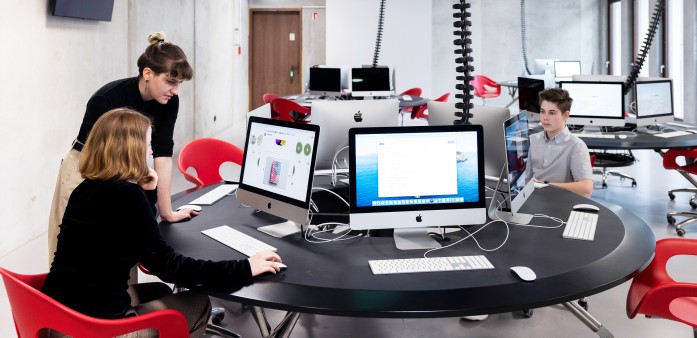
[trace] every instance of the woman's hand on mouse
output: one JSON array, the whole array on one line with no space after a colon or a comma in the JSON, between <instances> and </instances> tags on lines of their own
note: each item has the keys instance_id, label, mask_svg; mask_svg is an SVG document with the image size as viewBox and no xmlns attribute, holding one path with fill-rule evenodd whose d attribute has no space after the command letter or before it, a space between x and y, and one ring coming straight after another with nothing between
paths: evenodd
<instances>
[{"instance_id":1,"label":"woman's hand on mouse","mask_svg":"<svg viewBox=\"0 0 697 338\"><path fill-rule=\"evenodd\" d=\"M249 263L251 268L252 276L257 276L263 273L269 272L274 274L281 270L274 262L281 262L280 256L274 252L270 250L266 250L258 253L248 258Z\"/></svg>"},{"instance_id":2,"label":"woman's hand on mouse","mask_svg":"<svg viewBox=\"0 0 697 338\"><path fill-rule=\"evenodd\" d=\"M151 168L149 168L149 174L146 176L137 181L137 184L143 188L145 190L153 190L157 187L158 177L158 176L155 170Z\"/></svg>"}]
</instances>

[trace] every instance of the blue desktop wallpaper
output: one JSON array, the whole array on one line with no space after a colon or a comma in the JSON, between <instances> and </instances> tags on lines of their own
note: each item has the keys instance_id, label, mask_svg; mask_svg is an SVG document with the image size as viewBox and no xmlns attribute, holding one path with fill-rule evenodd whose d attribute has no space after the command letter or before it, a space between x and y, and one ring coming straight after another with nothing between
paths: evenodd
<instances>
[{"instance_id":1,"label":"blue desktop wallpaper","mask_svg":"<svg viewBox=\"0 0 697 338\"><path fill-rule=\"evenodd\" d=\"M367 154L356 157L356 182L354 183L356 187L356 205L359 207L372 206L373 201L389 201L412 200L417 198L412 196L385 198L379 199L378 194L378 154ZM428 199L427 203L406 203L409 204L423 204L475 202L479 201L478 190L477 156L476 152L464 153L466 160L457 162L458 191L457 195L424 196L420 196L419 199ZM442 198L461 198L464 200L454 201L437 201ZM428 173L425 173L423 177L428 179Z\"/></svg>"}]
</instances>

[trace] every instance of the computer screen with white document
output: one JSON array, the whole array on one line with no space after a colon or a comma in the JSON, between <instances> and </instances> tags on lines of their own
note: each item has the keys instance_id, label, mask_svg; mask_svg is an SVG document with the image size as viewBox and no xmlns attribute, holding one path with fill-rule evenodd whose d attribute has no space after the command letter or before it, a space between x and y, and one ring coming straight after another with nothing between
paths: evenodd
<instances>
[{"instance_id":1,"label":"computer screen with white document","mask_svg":"<svg viewBox=\"0 0 697 338\"><path fill-rule=\"evenodd\" d=\"M454 125L452 126L356 128L349 130L350 156L350 225L353 230L374 229L395 229L395 240L399 249L399 236L412 237L411 241L430 240L425 227L482 224L486 218L484 187L484 163L483 130L479 125Z\"/></svg>"},{"instance_id":2,"label":"computer screen with white document","mask_svg":"<svg viewBox=\"0 0 697 338\"><path fill-rule=\"evenodd\" d=\"M244 159L242 165L237 196L240 203L294 222L302 225L307 223L320 128L316 125L296 123L251 116L249 119L244 151Z\"/></svg>"},{"instance_id":3,"label":"computer screen with white document","mask_svg":"<svg viewBox=\"0 0 697 338\"><path fill-rule=\"evenodd\" d=\"M675 121L674 120L672 85L672 80L667 79L663 80L658 80L637 82L634 93L635 97L637 126L651 125Z\"/></svg>"},{"instance_id":4,"label":"computer screen with white document","mask_svg":"<svg viewBox=\"0 0 697 338\"><path fill-rule=\"evenodd\" d=\"M621 127L625 125L623 83L619 82L615 82L583 81L584 82L560 82L560 88L568 91L570 96L573 100L569 118L566 123L572 125L597 126Z\"/></svg>"}]
</instances>

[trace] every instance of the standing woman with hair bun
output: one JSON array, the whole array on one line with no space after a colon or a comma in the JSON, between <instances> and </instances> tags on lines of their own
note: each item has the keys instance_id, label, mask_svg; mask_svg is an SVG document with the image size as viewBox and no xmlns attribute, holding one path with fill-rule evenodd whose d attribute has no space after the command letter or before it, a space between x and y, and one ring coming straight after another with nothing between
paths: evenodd
<instances>
[{"instance_id":1,"label":"standing woman with hair bun","mask_svg":"<svg viewBox=\"0 0 697 338\"><path fill-rule=\"evenodd\" d=\"M138 111L152 121L152 143L154 168L159 178L158 193L158 210L162 219L169 222L178 222L196 215L195 211L187 209L172 211L171 198L172 156L174 143L173 134L179 107L179 85L193 77L193 71L185 54L180 47L166 40L163 32L156 32L147 37L149 44L137 62L139 76L113 81L103 86L89 99L79 132L68 154L62 161L56 186L49 218L48 239L49 265L53 260L59 229L68 200L72 192L83 180L78 170L78 161L80 153L95 122L110 109L125 107ZM113 210L114 214L124 212L123 210Z\"/></svg>"}]
</instances>

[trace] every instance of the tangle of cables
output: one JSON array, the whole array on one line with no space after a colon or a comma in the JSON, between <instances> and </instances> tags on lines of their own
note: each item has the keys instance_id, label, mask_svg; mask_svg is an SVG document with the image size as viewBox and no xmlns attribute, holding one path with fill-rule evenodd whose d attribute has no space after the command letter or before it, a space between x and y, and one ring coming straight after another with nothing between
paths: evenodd
<instances>
[{"instance_id":1,"label":"tangle of cables","mask_svg":"<svg viewBox=\"0 0 697 338\"><path fill-rule=\"evenodd\" d=\"M456 72L463 75L456 75L456 80L463 83L456 83L456 89L463 92L455 94L455 98L463 100L460 102L456 102L455 107L460 110L454 115L461 118L454 121L454 124L469 124L469 120L472 116L469 109L473 108L472 97L471 91L475 88L469 83L475 78L471 75L474 68L471 64L473 61L471 44L472 44L470 28L472 24L470 20L471 14L468 10L472 6L464 0L460 0L459 2L452 5L454 10L453 17L456 19L452 25L457 29L452 33L457 37L454 41L455 46L458 47L454 51L457 56L455 59L456 65Z\"/></svg>"},{"instance_id":2,"label":"tangle of cables","mask_svg":"<svg viewBox=\"0 0 697 338\"><path fill-rule=\"evenodd\" d=\"M523 69L529 76L531 73L528 66L527 54L526 41L526 33L525 10L525 0L520 0L520 10L521 32L521 43L522 47L523 65Z\"/></svg>"},{"instance_id":3,"label":"tangle of cables","mask_svg":"<svg viewBox=\"0 0 697 338\"><path fill-rule=\"evenodd\" d=\"M382 34L384 22L384 16L386 0L380 0L380 9L378 22L377 33L373 58L372 67L377 67L378 63L381 46Z\"/></svg>"},{"instance_id":4,"label":"tangle of cables","mask_svg":"<svg viewBox=\"0 0 697 338\"><path fill-rule=\"evenodd\" d=\"M642 68L649 51L657 29L661 19L664 15L665 9L665 0L658 0L655 5L654 10L646 37L640 50L636 60L634 63L629 75L624 83L623 94L626 95L632 87L636 81L640 71Z\"/></svg>"}]
</instances>

